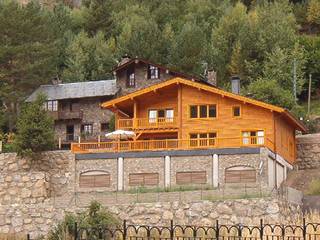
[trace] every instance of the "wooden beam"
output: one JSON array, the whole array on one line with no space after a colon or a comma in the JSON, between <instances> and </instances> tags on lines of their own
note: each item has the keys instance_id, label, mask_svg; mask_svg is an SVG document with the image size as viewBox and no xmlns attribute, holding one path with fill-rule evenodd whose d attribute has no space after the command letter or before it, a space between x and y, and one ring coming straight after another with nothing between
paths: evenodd
<instances>
[{"instance_id":1,"label":"wooden beam","mask_svg":"<svg viewBox=\"0 0 320 240\"><path fill-rule=\"evenodd\" d=\"M178 99L178 139L181 139L182 137L182 88L181 83L178 87L178 97L177 95Z\"/></svg>"}]
</instances>

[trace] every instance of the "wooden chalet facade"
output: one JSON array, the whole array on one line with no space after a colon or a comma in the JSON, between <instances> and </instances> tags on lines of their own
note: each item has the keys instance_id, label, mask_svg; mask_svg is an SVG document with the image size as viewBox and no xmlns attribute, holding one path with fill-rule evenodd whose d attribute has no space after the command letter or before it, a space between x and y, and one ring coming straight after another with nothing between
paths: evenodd
<instances>
[{"instance_id":1,"label":"wooden chalet facade","mask_svg":"<svg viewBox=\"0 0 320 240\"><path fill-rule=\"evenodd\" d=\"M293 164L296 157L295 130L306 131L305 127L286 110L282 108L225 91L212 86L178 77L153 85L118 98L103 103L102 107L115 112L116 129L132 130L136 133L135 139L124 141L89 143L73 143L72 150L77 153L106 152L156 151L171 150L216 149L236 149L260 147L264 147L279 155L289 163Z\"/></svg>"}]
</instances>

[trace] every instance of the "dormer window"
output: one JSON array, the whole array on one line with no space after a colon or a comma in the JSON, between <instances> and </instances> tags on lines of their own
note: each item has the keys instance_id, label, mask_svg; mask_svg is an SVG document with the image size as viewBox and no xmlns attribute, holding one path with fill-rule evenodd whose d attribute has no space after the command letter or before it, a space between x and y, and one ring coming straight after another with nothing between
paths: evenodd
<instances>
[{"instance_id":1,"label":"dormer window","mask_svg":"<svg viewBox=\"0 0 320 240\"><path fill-rule=\"evenodd\" d=\"M135 87L135 72L133 66L132 68L128 68L127 73L127 81L126 83L127 87Z\"/></svg>"},{"instance_id":2,"label":"dormer window","mask_svg":"<svg viewBox=\"0 0 320 240\"><path fill-rule=\"evenodd\" d=\"M159 79L159 68L155 66L151 65L148 65L148 79Z\"/></svg>"}]
</instances>

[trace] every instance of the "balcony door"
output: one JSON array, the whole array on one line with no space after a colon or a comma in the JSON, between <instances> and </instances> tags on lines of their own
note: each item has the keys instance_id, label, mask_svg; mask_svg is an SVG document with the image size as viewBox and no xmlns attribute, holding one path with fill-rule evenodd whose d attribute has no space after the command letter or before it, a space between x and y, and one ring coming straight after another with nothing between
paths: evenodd
<instances>
[{"instance_id":1,"label":"balcony door","mask_svg":"<svg viewBox=\"0 0 320 240\"><path fill-rule=\"evenodd\" d=\"M69 141L74 141L74 125L67 125L66 128L66 140Z\"/></svg>"},{"instance_id":2,"label":"balcony door","mask_svg":"<svg viewBox=\"0 0 320 240\"><path fill-rule=\"evenodd\" d=\"M173 122L174 114L174 110L172 109L157 109L153 110L149 110L148 119L149 123L156 123L169 122Z\"/></svg>"}]
</instances>

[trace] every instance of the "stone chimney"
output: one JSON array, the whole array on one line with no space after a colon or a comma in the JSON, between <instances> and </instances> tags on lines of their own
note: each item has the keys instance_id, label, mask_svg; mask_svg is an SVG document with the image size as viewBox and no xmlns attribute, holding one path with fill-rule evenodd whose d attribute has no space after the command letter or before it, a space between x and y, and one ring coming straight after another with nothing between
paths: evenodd
<instances>
[{"instance_id":1,"label":"stone chimney","mask_svg":"<svg viewBox=\"0 0 320 240\"><path fill-rule=\"evenodd\" d=\"M54 77L51 81L53 85L57 85L62 83L61 79L57 76L58 77Z\"/></svg>"},{"instance_id":2,"label":"stone chimney","mask_svg":"<svg viewBox=\"0 0 320 240\"><path fill-rule=\"evenodd\" d=\"M217 72L216 72L213 70L208 70L207 73L207 82L213 85L213 86L217 86Z\"/></svg>"},{"instance_id":3,"label":"stone chimney","mask_svg":"<svg viewBox=\"0 0 320 240\"><path fill-rule=\"evenodd\" d=\"M119 63L118 62L118 66L120 66L130 61L131 57L130 59L130 55L129 57L126 53L124 56L123 55Z\"/></svg>"},{"instance_id":4,"label":"stone chimney","mask_svg":"<svg viewBox=\"0 0 320 240\"><path fill-rule=\"evenodd\" d=\"M232 93L236 94L240 94L240 78L237 76L232 76L231 79L231 85Z\"/></svg>"}]
</instances>

